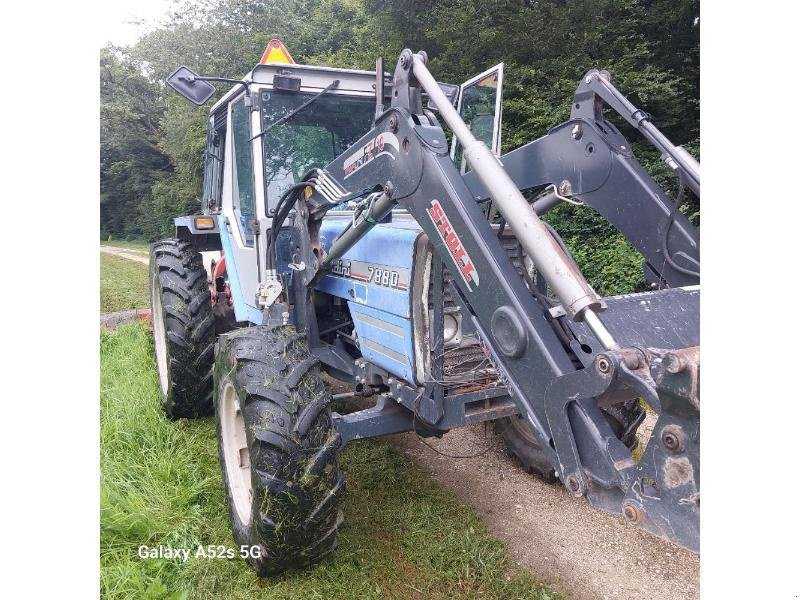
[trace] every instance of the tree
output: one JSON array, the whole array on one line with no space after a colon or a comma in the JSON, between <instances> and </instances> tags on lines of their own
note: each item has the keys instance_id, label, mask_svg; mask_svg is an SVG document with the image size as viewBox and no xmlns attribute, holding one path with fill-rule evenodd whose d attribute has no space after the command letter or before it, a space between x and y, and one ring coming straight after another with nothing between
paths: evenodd
<instances>
[{"instance_id":1,"label":"tree","mask_svg":"<svg viewBox=\"0 0 800 600\"><path fill-rule=\"evenodd\" d=\"M504 153L540 136L569 116L571 100L581 76L591 68L608 69L616 85L635 103L652 114L654 122L673 140L698 156L699 144L699 4L696 0L500 0L481 3L468 0L179 0L168 18L130 48L106 48L101 54L101 230L120 235L139 235L154 239L171 229L171 217L199 209L207 108L196 108L167 91L162 80L180 63L201 73L240 78L256 64L270 37L283 39L298 62L371 70L378 55L386 58L389 71L403 47L428 51L431 71L442 81L460 82L498 62L505 61L503 148ZM604 292L644 286L641 276L632 276L638 256L611 227L586 208L561 207L548 217L577 253L578 263L609 283ZM659 157L621 118L614 121L631 141L638 158L668 192L675 193L675 178ZM618 274L593 268L601 252L606 263L620 265ZM699 200L689 196L688 214L699 219Z\"/></svg>"}]
</instances>

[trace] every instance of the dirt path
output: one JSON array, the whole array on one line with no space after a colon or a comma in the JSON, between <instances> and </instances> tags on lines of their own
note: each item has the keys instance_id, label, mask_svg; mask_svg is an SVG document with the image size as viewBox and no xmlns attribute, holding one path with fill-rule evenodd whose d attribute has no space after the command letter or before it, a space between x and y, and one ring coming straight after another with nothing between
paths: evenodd
<instances>
[{"instance_id":1,"label":"dirt path","mask_svg":"<svg viewBox=\"0 0 800 600\"><path fill-rule=\"evenodd\" d=\"M143 250L130 249L126 248L122 248L100 245L100 252L118 256L124 258L147 265L149 263L148 252Z\"/></svg>"},{"instance_id":2,"label":"dirt path","mask_svg":"<svg viewBox=\"0 0 800 600\"><path fill-rule=\"evenodd\" d=\"M528 567L536 577L572 598L580 600L642 598L675 600L699 597L699 557L627 525L624 520L592 509L586 501L572 498L561 485L550 486L522 471L507 453L500 438L494 438L490 431L489 443L495 439L493 448L480 457L464 459L447 458L426 447L414 434L403 434L391 437L411 459L430 473L432 477L450 489L463 501L476 509L484 522L507 546L511 554L518 563ZM486 447L482 426L451 431L440 440L433 438L425 441L442 452L458 455L473 455Z\"/></svg>"}]
</instances>

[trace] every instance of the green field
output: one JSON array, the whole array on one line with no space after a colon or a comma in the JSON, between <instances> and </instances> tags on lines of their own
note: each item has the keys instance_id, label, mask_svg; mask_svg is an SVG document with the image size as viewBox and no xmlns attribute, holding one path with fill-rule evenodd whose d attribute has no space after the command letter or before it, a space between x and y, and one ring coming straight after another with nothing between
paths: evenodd
<instances>
[{"instance_id":1,"label":"green field","mask_svg":"<svg viewBox=\"0 0 800 600\"><path fill-rule=\"evenodd\" d=\"M142 240L112 240L111 241L105 240L101 240L101 245L109 246L142 251L149 252L149 243Z\"/></svg>"},{"instance_id":2,"label":"green field","mask_svg":"<svg viewBox=\"0 0 800 600\"><path fill-rule=\"evenodd\" d=\"M233 548L218 462L213 418L191 421L168 422L161 413L152 356L152 335L144 324L135 323L101 334L101 590L104 598L453 598L549 599L559 597L536 582L528 572L513 567L502 544L491 536L474 512L416 468L398 449L383 441L356 442L347 447L340 461L348 479L344 502L346 518L337 551L316 567L269 580L259 580L241 560L194 558L197 546L220 545ZM135 304L146 298L146 266L104 255L104 287L118 307L120 297ZM189 548L191 557L184 563L166 559L142 559L136 554L139 545Z\"/></svg>"},{"instance_id":3,"label":"green field","mask_svg":"<svg viewBox=\"0 0 800 600\"><path fill-rule=\"evenodd\" d=\"M148 281L148 269L146 265L116 256L100 253L100 286L101 314L138 308L147 308L149 304Z\"/></svg>"}]
</instances>

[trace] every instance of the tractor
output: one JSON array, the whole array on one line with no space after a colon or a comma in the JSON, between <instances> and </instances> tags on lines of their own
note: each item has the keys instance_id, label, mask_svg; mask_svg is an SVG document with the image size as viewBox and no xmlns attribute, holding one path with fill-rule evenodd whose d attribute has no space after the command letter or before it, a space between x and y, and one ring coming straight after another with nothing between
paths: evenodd
<instances>
[{"instance_id":1,"label":"tractor","mask_svg":"<svg viewBox=\"0 0 800 600\"><path fill-rule=\"evenodd\" d=\"M375 72L296 64L280 41L271 40L260 63L243 79L203 76L182 65L167 78L168 86L199 107L216 93L215 81L233 85L209 110L201 212L175 218L175 237L151 244L150 281L156 366L163 410L170 419L215 415L220 463L234 539L260 577L315 563L335 549L345 483L337 457L349 442L403 432L439 437L454 428L490 422L524 468L642 529L696 552L699 548L699 233L679 209L688 188L700 197L700 164L685 150L672 144L613 84L607 71L589 70L576 88L569 120L513 151L500 155L503 63L459 85L437 82L429 70L426 52L403 49L391 74L378 57ZM602 298L588 283L558 232L540 217L562 202L584 205L610 222L639 252L650 291ZM607 116L611 109L661 152L680 189L673 201L636 159L626 138ZM637 449L637 431L648 410L658 417L646 447ZM332 395L323 376L345 383L351 391Z\"/></svg>"}]
</instances>

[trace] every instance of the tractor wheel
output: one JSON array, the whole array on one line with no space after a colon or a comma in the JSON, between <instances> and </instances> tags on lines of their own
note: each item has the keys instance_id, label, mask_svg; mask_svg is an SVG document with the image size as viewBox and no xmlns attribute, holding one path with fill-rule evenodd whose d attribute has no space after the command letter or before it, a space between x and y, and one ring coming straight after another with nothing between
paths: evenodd
<instances>
[{"instance_id":1,"label":"tractor wheel","mask_svg":"<svg viewBox=\"0 0 800 600\"><path fill-rule=\"evenodd\" d=\"M525 470L538 476L548 483L555 483L558 479L555 468L551 465L526 421L518 415L501 419L496 422L496 431L501 434L508 449L520 462ZM645 410L635 398L624 403L601 409L607 421L618 438L633 452L639 442L635 433L645 416Z\"/></svg>"},{"instance_id":2,"label":"tractor wheel","mask_svg":"<svg viewBox=\"0 0 800 600\"><path fill-rule=\"evenodd\" d=\"M319 560L335 548L337 532L343 520L340 504L345 485L337 463L342 438L333 428L329 406L331 397L321 378L317 359L310 355L304 336L296 333L292 326L269 328L259 326L235 330L220 337L214 375L219 455L235 543L246 550L244 557L261 577L304 566Z\"/></svg>"},{"instance_id":3,"label":"tractor wheel","mask_svg":"<svg viewBox=\"0 0 800 600\"><path fill-rule=\"evenodd\" d=\"M206 273L201 256L191 243L174 239L167 239L152 243L150 255L150 290L155 353L161 400L165 414L171 419L200 417L212 412L214 345L214 322Z\"/></svg>"}]
</instances>

